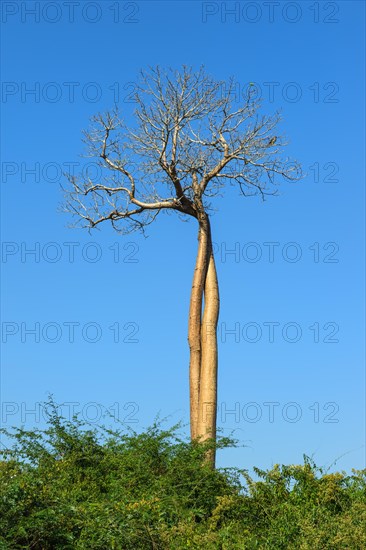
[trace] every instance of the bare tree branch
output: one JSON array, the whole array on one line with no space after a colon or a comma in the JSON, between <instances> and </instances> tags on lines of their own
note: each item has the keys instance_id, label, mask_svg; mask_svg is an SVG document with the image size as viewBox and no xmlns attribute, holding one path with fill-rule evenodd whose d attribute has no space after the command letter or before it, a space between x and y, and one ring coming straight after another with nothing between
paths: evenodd
<instances>
[{"instance_id":1,"label":"bare tree branch","mask_svg":"<svg viewBox=\"0 0 366 550\"><path fill-rule=\"evenodd\" d=\"M87 145L87 156L96 159L102 173L101 181L96 182L84 177L67 176L71 187L67 190L65 209L75 215L81 225L95 227L105 220L123 233L141 229L155 219L157 210L171 209L184 216L199 217L208 207L207 198L217 196L226 184L236 184L243 195L258 194L263 196L276 193L275 186L279 178L295 181L302 177L299 165L281 156L282 149L286 144L276 130L280 120L278 112L271 116L259 116L259 103L250 93L242 105L233 107L234 78L227 83L214 80L204 72L203 66L197 73L184 66L181 71L171 69L164 71L158 67L141 72L135 95L135 127L126 127L117 110L93 116L91 130L84 132L84 141ZM132 173L130 165L136 165L136 170Z\"/></svg>"}]
</instances>

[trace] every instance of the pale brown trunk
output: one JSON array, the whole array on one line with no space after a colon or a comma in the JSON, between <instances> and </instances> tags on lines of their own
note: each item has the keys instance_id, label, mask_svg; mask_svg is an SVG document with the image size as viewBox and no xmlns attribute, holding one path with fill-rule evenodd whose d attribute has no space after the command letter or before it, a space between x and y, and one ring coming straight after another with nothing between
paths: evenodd
<instances>
[{"instance_id":1,"label":"pale brown trunk","mask_svg":"<svg viewBox=\"0 0 366 550\"><path fill-rule=\"evenodd\" d=\"M214 257L211 249L209 264L205 282L204 295L204 309L201 327L201 375L200 379L199 414L198 432L203 442L209 438L216 439L217 397L217 381L218 359L217 332L217 328L219 312L219 296L218 283ZM215 450L210 450L206 458L210 464L215 468Z\"/></svg>"},{"instance_id":2,"label":"pale brown trunk","mask_svg":"<svg viewBox=\"0 0 366 550\"><path fill-rule=\"evenodd\" d=\"M199 396L201 361L201 323L203 294L208 264L207 245L208 247L208 234L204 227L200 224L198 239L199 242L195 268L192 285L190 302L188 334L188 339L190 350L190 365L189 369L190 389L190 417L191 439L196 439L198 435L199 401Z\"/></svg>"},{"instance_id":3,"label":"pale brown trunk","mask_svg":"<svg viewBox=\"0 0 366 550\"><path fill-rule=\"evenodd\" d=\"M199 222L199 243L191 294L189 318L189 328L188 337L190 349L190 414L191 438L204 441L210 438L216 439L217 391L217 366L218 362L217 341L217 326L219 310L219 297L217 276L212 248L210 225L207 215L203 215ZM207 461L215 468L215 452L213 451L207 454ZM202 314L203 296L204 298L204 308Z\"/></svg>"}]
</instances>

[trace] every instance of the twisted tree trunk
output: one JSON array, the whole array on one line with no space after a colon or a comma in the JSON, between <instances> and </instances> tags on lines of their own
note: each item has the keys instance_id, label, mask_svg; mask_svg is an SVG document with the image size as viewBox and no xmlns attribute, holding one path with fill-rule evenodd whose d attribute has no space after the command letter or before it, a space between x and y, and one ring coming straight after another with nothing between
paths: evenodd
<instances>
[{"instance_id":1,"label":"twisted tree trunk","mask_svg":"<svg viewBox=\"0 0 366 550\"><path fill-rule=\"evenodd\" d=\"M211 249L208 269L206 276L204 292L204 309L201 327L201 367L200 388L199 403L200 411L198 427L198 432L204 442L208 438L216 439L217 397L217 380L218 360L217 327L219 312L219 295L217 275L213 253ZM215 450L210 450L207 456L208 461L215 467Z\"/></svg>"},{"instance_id":2,"label":"twisted tree trunk","mask_svg":"<svg viewBox=\"0 0 366 550\"><path fill-rule=\"evenodd\" d=\"M208 241L208 237L207 230L200 224L198 236L198 249L192 285L190 302L188 335L188 339L190 350L190 365L189 369L190 387L190 418L191 440L196 439L198 435L199 403L201 368L201 322L202 312L203 294L208 264L208 257L207 253Z\"/></svg>"},{"instance_id":3,"label":"twisted tree trunk","mask_svg":"<svg viewBox=\"0 0 366 550\"><path fill-rule=\"evenodd\" d=\"M199 218L198 250L192 286L190 304L188 338L190 349L190 412L191 438L204 441L210 438L216 439L217 393L217 367L218 361L217 338L217 327L219 311L219 297L217 276L212 248L210 224L207 214L203 213ZM215 450L208 452L207 461L215 468Z\"/></svg>"}]
</instances>

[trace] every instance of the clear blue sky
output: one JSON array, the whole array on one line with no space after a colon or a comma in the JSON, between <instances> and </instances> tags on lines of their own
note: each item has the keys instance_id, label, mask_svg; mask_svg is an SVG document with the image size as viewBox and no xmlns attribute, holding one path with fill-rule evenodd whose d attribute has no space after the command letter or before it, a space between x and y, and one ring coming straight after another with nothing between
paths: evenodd
<instances>
[{"instance_id":1,"label":"clear blue sky","mask_svg":"<svg viewBox=\"0 0 366 550\"><path fill-rule=\"evenodd\" d=\"M226 435L233 431L246 447L219 453L218 464L266 468L275 463L300 463L303 453L313 455L317 464L328 465L340 458L334 469L365 468L364 293L364 95L365 89L364 2L114 2L100 2L2 2L2 72L2 275L2 424L41 426L43 421L30 412L52 392L67 417L72 407L87 419L99 418L103 407L112 410L138 431L151 424L158 411L171 424L181 419L188 423L188 370L187 315L197 240L195 223L164 215L149 230L147 240L139 235L120 237L106 226L91 234L67 228L69 217L56 211L63 198L59 185L69 162L82 163L81 130L88 126L89 116L113 106L115 96L123 113L132 111L128 101L139 69L152 65L205 67L213 76L223 80L233 75L240 83L239 95L253 81L262 93L264 114L282 109L282 129L289 139L288 153L300 161L308 175L299 183L281 185L280 196L264 203L258 198L245 198L232 188L221 198L217 197L212 221L221 294L218 424Z\"/></svg>"}]
</instances>

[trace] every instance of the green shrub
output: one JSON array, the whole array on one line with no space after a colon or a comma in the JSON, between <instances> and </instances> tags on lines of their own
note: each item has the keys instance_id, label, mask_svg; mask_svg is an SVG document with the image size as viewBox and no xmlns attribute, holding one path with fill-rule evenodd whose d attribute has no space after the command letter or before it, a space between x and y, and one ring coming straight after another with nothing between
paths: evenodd
<instances>
[{"instance_id":1,"label":"green shrub","mask_svg":"<svg viewBox=\"0 0 366 550\"><path fill-rule=\"evenodd\" d=\"M177 436L179 425L163 431L158 422L141 434L101 428L91 430L75 418L70 422L58 415L56 406L52 402L46 430L30 431L19 428L4 432L14 441L11 450L3 451L0 466L1 499L0 504L0 549L33 549L37 550L80 549L84 550L103 549L137 550L152 549L292 549L366 549L366 470L353 472L351 476L341 473L328 474L306 457L303 465L277 466L268 471L254 469L259 480L254 481L247 471L236 469L211 469L204 461L208 444L198 446ZM220 448L236 445L234 441L222 437L216 445Z\"/></svg>"}]
</instances>

